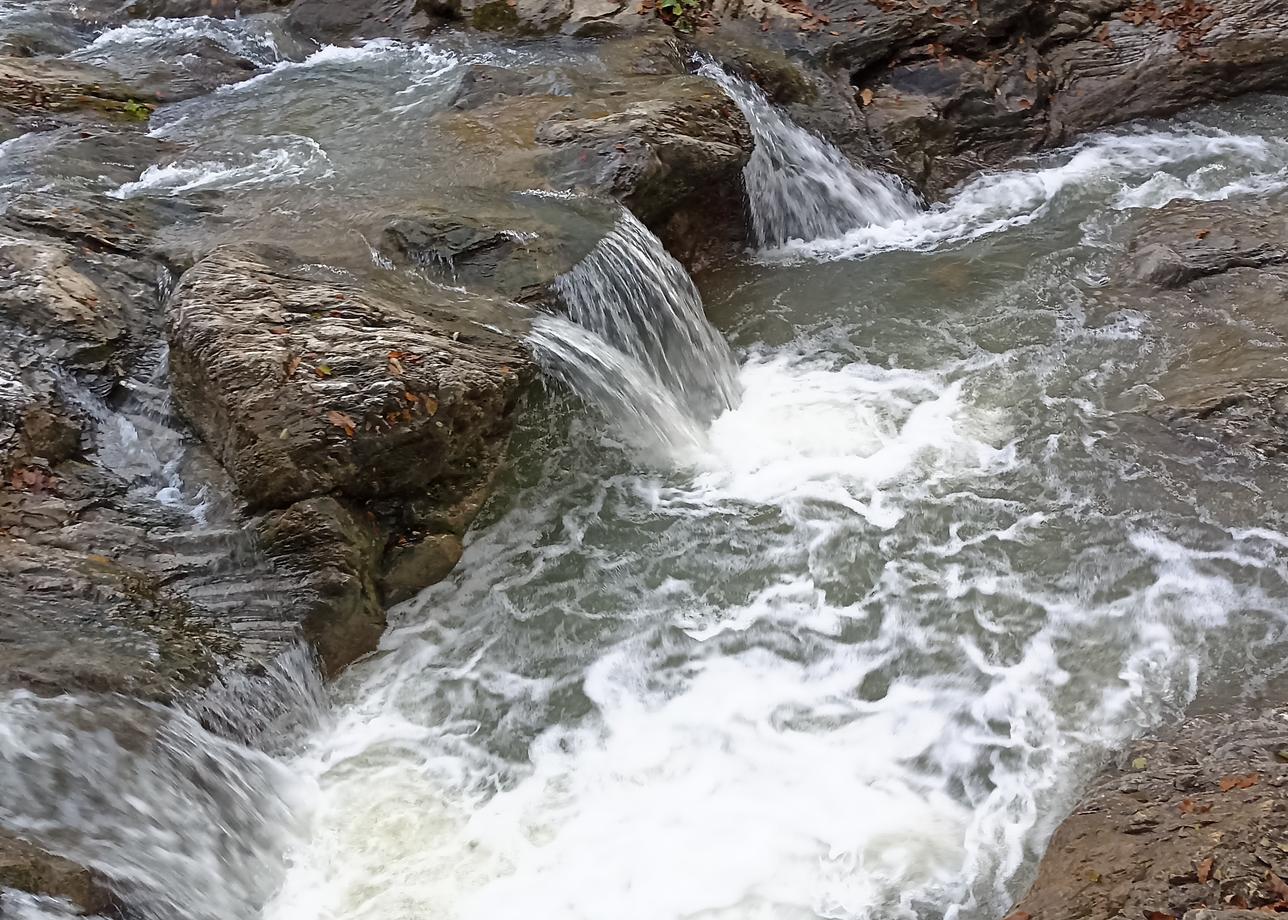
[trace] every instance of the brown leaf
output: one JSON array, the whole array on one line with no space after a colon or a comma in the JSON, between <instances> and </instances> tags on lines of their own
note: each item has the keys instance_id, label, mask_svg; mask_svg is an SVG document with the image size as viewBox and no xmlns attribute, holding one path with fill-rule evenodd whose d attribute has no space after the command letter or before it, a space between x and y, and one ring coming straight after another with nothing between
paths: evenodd
<instances>
[{"instance_id":1,"label":"brown leaf","mask_svg":"<svg viewBox=\"0 0 1288 920\"><path fill-rule=\"evenodd\" d=\"M51 491L57 482L56 477L42 470L35 468L16 468L11 475L10 482L14 489L38 494Z\"/></svg>"},{"instance_id":2,"label":"brown leaf","mask_svg":"<svg viewBox=\"0 0 1288 920\"><path fill-rule=\"evenodd\" d=\"M271 333L277 335L283 335L289 333L289 329L285 327L277 326L279 327L272 327L270 330Z\"/></svg>"},{"instance_id":3,"label":"brown leaf","mask_svg":"<svg viewBox=\"0 0 1288 920\"><path fill-rule=\"evenodd\" d=\"M1152 910L1154 911L1146 911L1145 914L1146 920L1175 920L1175 916L1171 914L1163 911Z\"/></svg>"},{"instance_id":4,"label":"brown leaf","mask_svg":"<svg viewBox=\"0 0 1288 920\"><path fill-rule=\"evenodd\" d=\"M1219 782L1219 787L1221 792L1228 792L1235 789L1246 789L1256 785L1260 779L1259 773L1253 773L1241 776L1229 776L1221 778Z\"/></svg>"},{"instance_id":5,"label":"brown leaf","mask_svg":"<svg viewBox=\"0 0 1288 920\"><path fill-rule=\"evenodd\" d=\"M301 363L301 357L293 355L288 358L286 365L286 374L287 378L292 378L298 369Z\"/></svg>"},{"instance_id":6,"label":"brown leaf","mask_svg":"<svg viewBox=\"0 0 1288 920\"><path fill-rule=\"evenodd\" d=\"M439 402L435 397L427 395L422 398L427 412L430 416L434 416L437 412L439 407Z\"/></svg>"},{"instance_id":7,"label":"brown leaf","mask_svg":"<svg viewBox=\"0 0 1288 920\"><path fill-rule=\"evenodd\" d=\"M1198 803L1188 798L1181 801L1178 806L1178 810L1183 814L1203 814L1211 811L1212 807L1212 803Z\"/></svg>"},{"instance_id":8,"label":"brown leaf","mask_svg":"<svg viewBox=\"0 0 1288 920\"><path fill-rule=\"evenodd\" d=\"M1031 82L1036 83L1038 78L1038 73L1036 68L1030 67L1024 71L1026 78Z\"/></svg>"},{"instance_id":9,"label":"brown leaf","mask_svg":"<svg viewBox=\"0 0 1288 920\"><path fill-rule=\"evenodd\" d=\"M1210 229L1204 229L1196 231L1195 235L1196 239L1202 240L1206 238L1210 233Z\"/></svg>"},{"instance_id":10,"label":"brown leaf","mask_svg":"<svg viewBox=\"0 0 1288 920\"><path fill-rule=\"evenodd\" d=\"M389 359L389 372L395 376L400 376L403 374L404 370L400 360L391 353Z\"/></svg>"},{"instance_id":11,"label":"brown leaf","mask_svg":"<svg viewBox=\"0 0 1288 920\"><path fill-rule=\"evenodd\" d=\"M1003 919L1006 920L1032 920L1032 916L1030 913L1023 911L1015 911Z\"/></svg>"},{"instance_id":12,"label":"brown leaf","mask_svg":"<svg viewBox=\"0 0 1288 920\"><path fill-rule=\"evenodd\" d=\"M874 96L874 91L870 88L864 88L859 95L864 107L868 106L872 103Z\"/></svg>"},{"instance_id":13,"label":"brown leaf","mask_svg":"<svg viewBox=\"0 0 1288 920\"><path fill-rule=\"evenodd\" d=\"M1198 880L1201 884L1206 884L1211 878L1214 865L1214 857L1208 857L1200 862L1196 868L1196 873Z\"/></svg>"},{"instance_id":14,"label":"brown leaf","mask_svg":"<svg viewBox=\"0 0 1288 920\"><path fill-rule=\"evenodd\" d=\"M1018 101L1019 108L1023 109L1027 109L1031 108L1033 104L1032 101L1026 98L1020 98Z\"/></svg>"},{"instance_id":15,"label":"brown leaf","mask_svg":"<svg viewBox=\"0 0 1288 920\"><path fill-rule=\"evenodd\" d=\"M344 430L346 436L352 438L356 430L356 423L351 417L344 413L336 410L332 410L327 413L326 418L331 424Z\"/></svg>"},{"instance_id":16,"label":"brown leaf","mask_svg":"<svg viewBox=\"0 0 1288 920\"><path fill-rule=\"evenodd\" d=\"M1282 900L1288 900L1288 884L1280 877L1272 871L1267 871L1266 876L1266 882L1269 889L1276 897Z\"/></svg>"}]
</instances>

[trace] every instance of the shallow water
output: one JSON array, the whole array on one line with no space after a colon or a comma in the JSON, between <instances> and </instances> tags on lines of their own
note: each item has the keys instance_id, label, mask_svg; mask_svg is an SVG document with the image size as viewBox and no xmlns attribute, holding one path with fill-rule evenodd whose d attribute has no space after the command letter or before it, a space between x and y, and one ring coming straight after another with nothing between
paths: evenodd
<instances>
[{"instance_id":1,"label":"shallow water","mask_svg":"<svg viewBox=\"0 0 1288 920\"><path fill-rule=\"evenodd\" d=\"M782 245L699 280L709 316L731 345L738 367L724 411L683 418L684 436L670 440L673 412L635 406L650 425L630 425L558 387L535 400L515 441L509 478L476 527L457 573L394 611L381 650L343 676L320 726L273 757L211 740L182 720L162 733L211 752L208 777L237 793L212 797L170 760L143 766L123 755L124 775L154 776L133 840L104 833L74 855L108 868L125 862L145 890L188 885L178 906L215 918L628 920L949 917L992 920L1017 896L1050 832L1106 752L1176 714L1204 686L1246 687L1285 660L1288 526L1275 471L1178 439L1142 413L1179 349L1166 318L1143 312L1109 284L1134 217L1175 197L1239 198L1288 184L1287 99L1267 98L1201 112L1179 123L1129 127L974 180L932 210ZM161 110L156 132L194 149L102 194L233 194L258 214L301 214L340 187L376 196L412 175L416 109L444 99L461 49L382 44L272 64L254 81ZM112 784L109 737L86 763L71 757L72 783ZM239 842L193 832L181 805L186 795ZM135 827L89 801L74 818L87 826ZM596 343L565 330L555 336L583 357ZM167 879L166 844L191 854ZM643 373L663 403L670 393L655 367ZM31 725L36 702L8 702ZM175 906L155 897L158 918Z\"/></svg>"}]
</instances>

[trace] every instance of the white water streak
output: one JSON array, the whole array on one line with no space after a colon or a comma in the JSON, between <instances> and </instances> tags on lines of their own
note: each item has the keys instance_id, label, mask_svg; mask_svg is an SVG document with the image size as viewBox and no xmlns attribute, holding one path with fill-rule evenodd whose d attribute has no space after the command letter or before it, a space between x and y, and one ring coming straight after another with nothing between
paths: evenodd
<instances>
[{"instance_id":1,"label":"white water streak","mask_svg":"<svg viewBox=\"0 0 1288 920\"><path fill-rule=\"evenodd\" d=\"M735 101L750 125L756 146L744 171L749 211L756 240L762 248L777 248L790 242L839 237L851 229L884 225L911 218L918 210L916 202L896 177L854 164L832 145L790 121L757 87L729 74L713 62L703 63L698 72L716 82Z\"/></svg>"}]
</instances>

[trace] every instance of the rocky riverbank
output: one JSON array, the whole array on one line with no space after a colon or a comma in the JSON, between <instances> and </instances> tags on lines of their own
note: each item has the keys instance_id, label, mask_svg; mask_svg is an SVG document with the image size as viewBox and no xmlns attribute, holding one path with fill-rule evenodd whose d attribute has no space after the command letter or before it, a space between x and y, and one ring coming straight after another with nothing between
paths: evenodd
<instances>
[{"instance_id":1,"label":"rocky riverbank","mask_svg":"<svg viewBox=\"0 0 1288 920\"><path fill-rule=\"evenodd\" d=\"M304 641L328 677L377 647L387 608L446 576L504 464L508 438L539 375L523 337L535 310L558 302L551 286L615 227L621 203L693 269L731 259L748 240L741 176L754 147L747 119L713 82L693 74L695 53L713 56L862 164L898 173L923 200L936 200L963 177L1103 125L1260 90L1288 88L1288 9L1255 0L1159 3L1127 0L719 3L667 12L636 0L492 0L488 2L172 0L39 5L0 23L0 158L35 164L0 191L0 683L40 694L105 693L190 706L233 676L270 680L274 662ZM379 187L345 190L341 173L331 198L248 210L229 189L178 197L129 191L149 169L208 155L151 128L169 105L215 97L279 67L299 66L322 47L386 38L412 42L434 35L515 52L505 66L471 58L445 102L397 149L407 172ZM1040 918L1273 904L1247 885L1262 835L1282 837L1274 718L1239 723L1193 723L1128 761L1145 765L1103 777L1061 832L1022 911ZM1282 457L1288 369L1280 348L1288 283L1288 201L1279 194L1248 208L1216 203L1171 205L1147 217L1115 282L1117 295L1186 321L1195 338L1146 416L1231 456ZM20 839L0 840L0 885L70 897L88 913L115 909L101 879ZM132 60L95 43L106 29L156 17L255 17L257 42L210 33ZM1224 775L1262 777L1202 812L1137 822L1142 805L1167 812L1183 778L1194 799ZM1183 820L1221 833L1207 878L1190 883L1192 848L1155 846ZM586 55L585 65L551 66L541 48ZM1232 739L1208 762L1200 747L1213 732ZM1059 879L1100 874L1072 895ZM1111 853L1084 841L1113 839Z\"/></svg>"}]
</instances>

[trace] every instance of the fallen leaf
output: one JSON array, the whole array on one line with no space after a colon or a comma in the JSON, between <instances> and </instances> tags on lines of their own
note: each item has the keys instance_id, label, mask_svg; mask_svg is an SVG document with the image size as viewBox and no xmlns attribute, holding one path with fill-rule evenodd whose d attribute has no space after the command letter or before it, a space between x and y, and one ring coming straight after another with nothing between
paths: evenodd
<instances>
[{"instance_id":1,"label":"fallen leaf","mask_svg":"<svg viewBox=\"0 0 1288 920\"><path fill-rule=\"evenodd\" d=\"M1212 807L1212 803L1198 803L1193 800L1188 798L1181 801L1178 806L1178 810L1183 814L1203 814L1211 811Z\"/></svg>"},{"instance_id":2,"label":"fallen leaf","mask_svg":"<svg viewBox=\"0 0 1288 920\"><path fill-rule=\"evenodd\" d=\"M278 326L270 329L271 334L281 335L288 334L290 330L285 327Z\"/></svg>"},{"instance_id":3,"label":"fallen leaf","mask_svg":"<svg viewBox=\"0 0 1288 920\"><path fill-rule=\"evenodd\" d=\"M1154 910L1145 912L1146 920L1176 920L1173 914L1161 911Z\"/></svg>"},{"instance_id":4,"label":"fallen leaf","mask_svg":"<svg viewBox=\"0 0 1288 920\"><path fill-rule=\"evenodd\" d=\"M1131 761L1131 767L1135 770L1144 770L1147 766L1147 761L1145 757L1141 756L1136 758Z\"/></svg>"},{"instance_id":5,"label":"fallen leaf","mask_svg":"<svg viewBox=\"0 0 1288 920\"><path fill-rule=\"evenodd\" d=\"M1201 884L1206 884L1211 878L1214 865L1214 857L1208 857L1200 862L1196 868L1196 873L1198 880Z\"/></svg>"},{"instance_id":6,"label":"fallen leaf","mask_svg":"<svg viewBox=\"0 0 1288 920\"><path fill-rule=\"evenodd\" d=\"M1030 913L1023 911L1015 911L1003 919L1006 920L1032 920L1032 916Z\"/></svg>"},{"instance_id":7,"label":"fallen leaf","mask_svg":"<svg viewBox=\"0 0 1288 920\"><path fill-rule=\"evenodd\" d=\"M315 373L320 377L330 377L333 373L332 369L329 365L324 364L316 366Z\"/></svg>"},{"instance_id":8,"label":"fallen leaf","mask_svg":"<svg viewBox=\"0 0 1288 920\"><path fill-rule=\"evenodd\" d=\"M431 396L427 395L422 398L427 412L430 416L434 416L437 412L439 407L439 403L437 399Z\"/></svg>"},{"instance_id":9,"label":"fallen leaf","mask_svg":"<svg viewBox=\"0 0 1288 920\"><path fill-rule=\"evenodd\" d=\"M1210 229L1201 229L1195 233L1195 237L1200 240L1205 239L1210 233Z\"/></svg>"},{"instance_id":10,"label":"fallen leaf","mask_svg":"<svg viewBox=\"0 0 1288 920\"><path fill-rule=\"evenodd\" d=\"M1022 98L1018 100L1018 104L1019 108L1024 109L1028 109L1032 107L1032 101L1026 98Z\"/></svg>"},{"instance_id":11,"label":"fallen leaf","mask_svg":"<svg viewBox=\"0 0 1288 920\"><path fill-rule=\"evenodd\" d=\"M871 105L874 98L874 91L870 88L866 88L861 91L860 96L862 103L865 107Z\"/></svg>"},{"instance_id":12,"label":"fallen leaf","mask_svg":"<svg viewBox=\"0 0 1288 920\"><path fill-rule=\"evenodd\" d=\"M1280 877L1272 871L1267 871L1266 876L1266 880L1267 886L1276 897L1282 900L1288 900L1288 884Z\"/></svg>"},{"instance_id":13,"label":"fallen leaf","mask_svg":"<svg viewBox=\"0 0 1288 920\"><path fill-rule=\"evenodd\" d=\"M1025 75L1029 82L1036 83L1038 78L1038 73L1036 68L1030 67L1024 71Z\"/></svg>"},{"instance_id":14,"label":"fallen leaf","mask_svg":"<svg viewBox=\"0 0 1288 920\"><path fill-rule=\"evenodd\" d=\"M111 561L108 557L100 554L92 554L86 557L88 562L98 565L110 565Z\"/></svg>"},{"instance_id":15,"label":"fallen leaf","mask_svg":"<svg viewBox=\"0 0 1288 920\"><path fill-rule=\"evenodd\" d=\"M1276 752L1276 758L1281 761L1288 763L1288 750L1281 750Z\"/></svg>"},{"instance_id":16,"label":"fallen leaf","mask_svg":"<svg viewBox=\"0 0 1288 920\"><path fill-rule=\"evenodd\" d=\"M1093 883L1099 883L1102 878L1101 874L1095 870L1089 870L1086 876L1087 880Z\"/></svg>"},{"instance_id":17,"label":"fallen leaf","mask_svg":"<svg viewBox=\"0 0 1288 920\"><path fill-rule=\"evenodd\" d=\"M336 410L332 410L327 413L326 418L331 424L344 430L346 436L352 438L356 430L356 423L351 417L344 413Z\"/></svg>"},{"instance_id":18,"label":"fallen leaf","mask_svg":"<svg viewBox=\"0 0 1288 920\"><path fill-rule=\"evenodd\" d=\"M287 378L292 378L298 369L301 363L301 357L293 355L288 358L286 366L286 374Z\"/></svg>"},{"instance_id":19,"label":"fallen leaf","mask_svg":"<svg viewBox=\"0 0 1288 920\"><path fill-rule=\"evenodd\" d=\"M1246 789L1256 785L1260 779L1259 773L1253 773L1242 776L1229 776L1221 778L1219 782L1219 787L1221 792L1228 792L1235 789Z\"/></svg>"}]
</instances>

